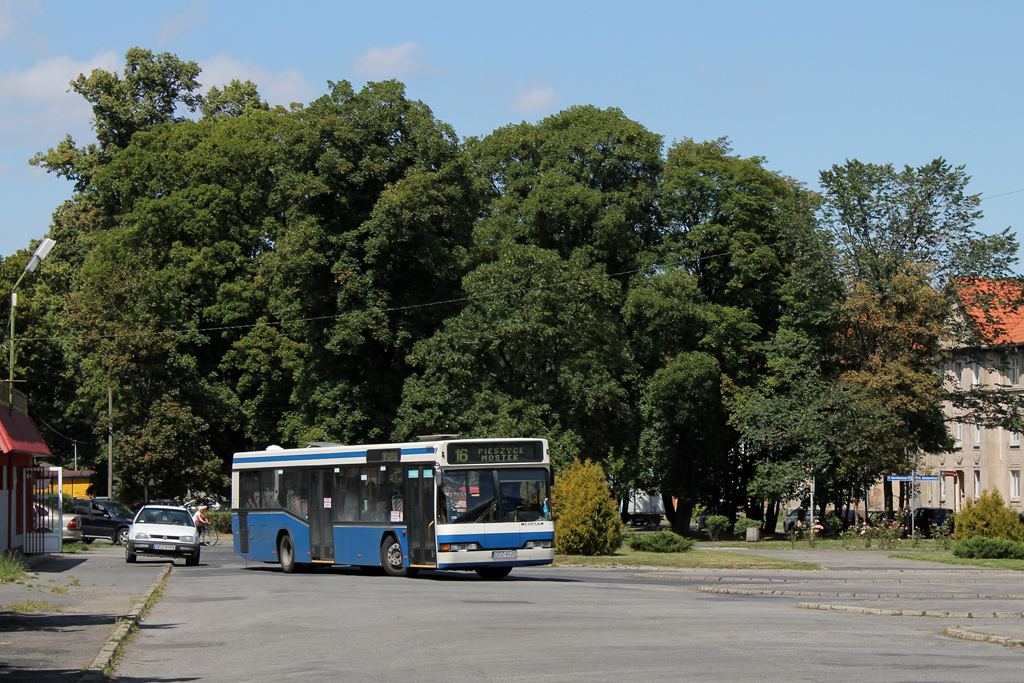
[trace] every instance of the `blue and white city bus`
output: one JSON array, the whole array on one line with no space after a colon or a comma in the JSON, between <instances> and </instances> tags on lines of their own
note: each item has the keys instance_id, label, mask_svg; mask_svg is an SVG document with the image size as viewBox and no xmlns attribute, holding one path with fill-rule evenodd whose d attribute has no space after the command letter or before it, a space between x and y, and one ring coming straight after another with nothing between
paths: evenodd
<instances>
[{"instance_id":1,"label":"blue and white city bus","mask_svg":"<svg viewBox=\"0 0 1024 683\"><path fill-rule=\"evenodd\" d=\"M550 564L554 557L554 533L550 501L551 467L546 439L464 439L440 434L409 443L349 446L321 443L298 449L269 448L264 451L235 453L232 468L232 520L235 552L247 560L279 563L286 573L317 564L340 564L382 568L393 576L411 576L422 568L472 570L487 579L504 578L513 567Z\"/></svg>"}]
</instances>

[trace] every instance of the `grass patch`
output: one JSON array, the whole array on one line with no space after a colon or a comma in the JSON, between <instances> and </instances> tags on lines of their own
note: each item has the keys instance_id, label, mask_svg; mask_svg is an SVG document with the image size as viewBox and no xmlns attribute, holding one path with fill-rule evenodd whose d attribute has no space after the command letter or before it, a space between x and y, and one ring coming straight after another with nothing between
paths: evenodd
<instances>
[{"instance_id":1,"label":"grass patch","mask_svg":"<svg viewBox=\"0 0 1024 683\"><path fill-rule=\"evenodd\" d=\"M77 540L73 542L67 542L63 543L62 550L63 553L72 553L86 551L92 546Z\"/></svg>"},{"instance_id":2,"label":"grass patch","mask_svg":"<svg viewBox=\"0 0 1024 683\"><path fill-rule=\"evenodd\" d=\"M52 605L43 601L34 601L30 600L22 603L16 603L5 606L3 609L7 611L23 613L42 612L60 612L64 609L59 605Z\"/></svg>"},{"instance_id":3,"label":"grass patch","mask_svg":"<svg viewBox=\"0 0 1024 683\"><path fill-rule=\"evenodd\" d=\"M0 552L0 584L21 580L28 578L26 568L21 559L8 550Z\"/></svg>"},{"instance_id":4,"label":"grass patch","mask_svg":"<svg viewBox=\"0 0 1024 683\"><path fill-rule=\"evenodd\" d=\"M893 558L935 562L956 565L982 567L1024 572L1024 560L1000 559L963 558L955 557L951 551L935 552L901 553L889 554Z\"/></svg>"},{"instance_id":5,"label":"grass patch","mask_svg":"<svg viewBox=\"0 0 1024 683\"><path fill-rule=\"evenodd\" d=\"M682 553L660 553L636 551L627 548L623 548L612 555L596 556L563 555L556 554L555 563L559 565L606 567L635 566L717 569L775 569L812 570L821 569L817 564L774 559L754 555L710 550L692 550Z\"/></svg>"}]
</instances>

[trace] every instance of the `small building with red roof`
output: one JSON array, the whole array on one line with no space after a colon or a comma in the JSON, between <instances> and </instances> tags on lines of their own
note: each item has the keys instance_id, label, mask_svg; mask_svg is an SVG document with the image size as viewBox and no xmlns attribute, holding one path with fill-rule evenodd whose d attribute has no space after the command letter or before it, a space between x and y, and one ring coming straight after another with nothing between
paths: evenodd
<instances>
[{"instance_id":1,"label":"small building with red roof","mask_svg":"<svg viewBox=\"0 0 1024 683\"><path fill-rule=\"evenodd\" d=\"M27 410L27 400L24 394L8 387L0 387L0 550L13 550L28 554L42 552L43 544L41 516L47 508L40 499L40 492L47 490L48 469L37 466L38 459L53 457ZM52 530L62 534L62 529Z\"/></svg>"}]
</instances>

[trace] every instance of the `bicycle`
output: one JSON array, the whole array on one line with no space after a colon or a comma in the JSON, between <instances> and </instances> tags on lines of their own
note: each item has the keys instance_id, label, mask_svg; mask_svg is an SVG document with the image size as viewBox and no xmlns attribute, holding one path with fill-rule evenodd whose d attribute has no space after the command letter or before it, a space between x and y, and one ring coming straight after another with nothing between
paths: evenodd
<instances>
[{"instance_id":1,"label":"bicycle","mask_svg":"<svg viewBox=\"0 0 1024 683\"><path fill-rule=\"evenodd\" d=\"M206 526L199 534L199 541L202 546L216 546L219 542L219 535L217 531L210 526Z\"/></svg>"}]
</instances>

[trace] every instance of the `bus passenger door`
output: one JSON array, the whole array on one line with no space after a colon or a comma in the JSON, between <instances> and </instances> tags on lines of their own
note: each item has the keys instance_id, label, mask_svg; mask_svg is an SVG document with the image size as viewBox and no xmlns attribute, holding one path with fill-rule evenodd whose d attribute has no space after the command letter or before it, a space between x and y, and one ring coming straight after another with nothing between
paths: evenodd
<instances>
[{"instance_id":1,"label":"bus passenger door","mask_svg":"<svg viewBox=\"0 0 1024 683\"><path fill-rule=\"evenodd\" d=\"M333 472L315 469L311 474L311 502L309 511L310 550L311 560L333 561L335 555L334 550L333 522L332 509L333 501L332 494Z\"/></svg>"},{"instance_id":2,"label":"bus passenger door","mask_svg":"<svg viewBox=\"0 0 1024 683\"><path fill-rule=\"evenodd\" d=\"M435 567L437 563L435 539L434 512L434 470L432 465L412 465L407 469L406 486L406 500L405 504L410 566Z\"/></svg>"}]
</instances>

